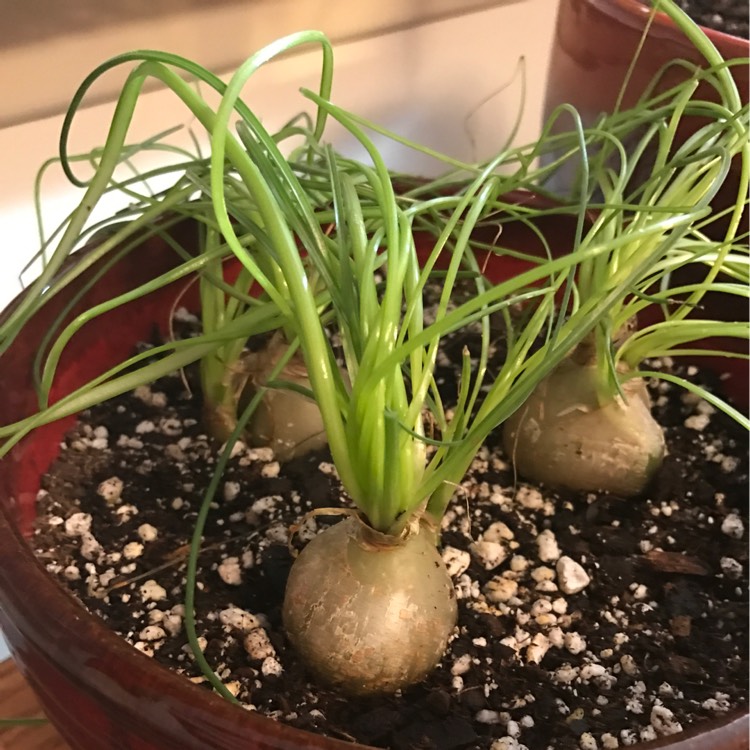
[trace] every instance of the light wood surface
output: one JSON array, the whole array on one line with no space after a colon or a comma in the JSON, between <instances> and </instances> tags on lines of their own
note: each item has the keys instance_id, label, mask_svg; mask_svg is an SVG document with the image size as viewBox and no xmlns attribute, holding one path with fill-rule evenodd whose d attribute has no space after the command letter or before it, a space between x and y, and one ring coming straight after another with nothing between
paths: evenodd
<instances>
[{"instance_id":1,"label":"light wood surface","mask_svg":"<svg viewBox=\"0 0 750 750\"><path fill-rule=\"evenodd\" d=\"M39 717L43 715L35 695L18 671L10 658L0 663L0 718L5 719L21 717ZM0 727L0 750L70 750L69 745L63 741L50 724L41 725Z\"/></svg>"}]
</instances>

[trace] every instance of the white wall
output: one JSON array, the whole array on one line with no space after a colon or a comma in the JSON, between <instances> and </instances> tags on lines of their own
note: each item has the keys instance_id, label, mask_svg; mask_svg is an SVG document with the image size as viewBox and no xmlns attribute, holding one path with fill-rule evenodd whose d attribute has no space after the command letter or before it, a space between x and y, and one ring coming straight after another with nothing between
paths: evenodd
<instances>
[{"instance_id":1,"label":"white wall","mask_svg":"<svg viewBox=\"0 0 750 750\"><path fill-rule=\"evenodd\" d=\"M532 140L538 130L556 0L526 0L337 46L334 99L343 106L446 153L466 159L490 155L507 136L520 107L522 85L519 62L523 57L527 94L518 141ZM33 181L41 161L55 154L61 115L0 129L0 221L4 237L0 253L0 308L20 289L16 277L38 247L32 199ZM269 125L279 124L305 106L297 91L301 85L314 87L318 58L316 51L272 63L248 86L246 99ZM182 108L168 92L158 91L143 96L132 129L132 140L148 137L157 130L188 121ZM86 151L103 142L112 108L108 103L82 111L73 131L73 150ZM44 214L47 226L53 227L76 204L80 193L68 186L60 173L50 173L44 184ZM427 162L389 148L387 157L394 167L422 172L436 169ZM89 71L81 64L79 79Z\"/></svg>"},{"instance_id":2,"label":"white wall","mask_svg":"<svg viewBox=\"0 0 750 750\"><path fill-rule=\"evenodd\" d=\"M117 4L94 0L70 0L52 3L48 0L25 0L3 3L3 22L0 26L0 70L14 72L0 77L0 127L53 114L65 107L82 74L114 54L130 49L162 49L186 56L215 71L235 68L246 56L272 40L298 30L310 28L319 29L337 43L384 34L395 29L410 27L503 4L523 3L528 0L290 0L118 0ZM113 97L124 77L112 72L97 86L95 95L100 102ZM44 64L40 64L39 50L44 49Z\"/></svg>"}]
</instances>

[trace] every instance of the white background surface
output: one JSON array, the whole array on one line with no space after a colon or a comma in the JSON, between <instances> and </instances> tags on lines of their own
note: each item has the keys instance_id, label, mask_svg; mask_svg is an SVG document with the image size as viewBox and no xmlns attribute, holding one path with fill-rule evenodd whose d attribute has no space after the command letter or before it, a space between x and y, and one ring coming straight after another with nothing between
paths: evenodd
<instances>
[{"instance_id":1,"label":"white background surface","mask_svg":"<svg viewBox=\"0 0 750 750\"><path fill-rule=\"evenodd\" d=\"M323 30L334 42L373 37L398 28L405 28L498 5L524 3L528 0L341 0L119 0L110 3L99 0L5 0L0 33L0 102L0 127L55 113L67 106L68 94L78 83L83 75L112 54L129 49L155 48L181 54L218 73L238 65L246 56L271 40L297 30L311 28ZM125 76L113 75L96 87L97 101L114 98Z\"/></svg>"},{"instance_id":2,"label":"white background surface","mask_svg":"<svg viewBox=\"0 0 750 750\"><path fill-rule=\"evenodd\" d=\"M490 155L503 143L520 109L524 74L526 81L526 98L518 142L530 140L537 134L557 0L525 0L336 47L333 100L345 107L448 154L466 159ZM55 155L62 115L0 129L0 308L19 291L18 274L39 246L32 201L34 177L42 161ZM267 65L248 86L245 98L269 126L278 125L304 107L298 88L304 85L314 89L319 58L315 51ZM147 93L139 104L131 131L133 142L176 124L190 124L180 103L166 91ZM72 150L86 151L103 143L113 106L104 104L82 111L73 129ZM43 185L45 224L51 229L71 210L81 193L68 185L60 172L50 172ZM392 166L423 173L430 165L390 149L389 160ZM89 69L81 67L80 79Z\"/></svg>"},{"instance_id":3,"label":"white background surface","mask_svg":"<svg viewBox=\"0 0 750 750\"><path fill-rule=\"evenodd\" d=\"M542 102L557 0L522 0L463 15L337 46L333 99L345 107L448 154L465 159L487 157L503 144L521 107L522 84L521 59L525 77L526 96L518 143L533 139L539 131ZM41 163L56 152L61 115L0 129L0 309L21 289L17 276L39 245L32 202L34 177ZM281 123L304 107L297 89L304 85L314 88L319 57L314 51L271 64L248 86L246 100L271 127ZM159 91L147 94L139 105L131 140L141 139L174 124L186 123L186 114L173 96ZM113 108L106 103L83 111L73 131L73 150L88 150L102 143ZM58 173L52 173L43 185L45 223L53 227L73 208L80 196ZM390 148L387 157L392 167L419 172L428 171L429 165ZM54 68L41 48L22 50L26 63L46 66L48 85L54 85ZM120 44L109 30L107 55L141 46L129 27ZM66 78L72 69L79 81L89 72L88 57L78 62L65 59ZM170 35L178 28L166 21L162 29L164 49L170 49ZM288 33L298 29L290 15ZM9 62L1 64L5 77Z\"/></svg>"}]
</instances>

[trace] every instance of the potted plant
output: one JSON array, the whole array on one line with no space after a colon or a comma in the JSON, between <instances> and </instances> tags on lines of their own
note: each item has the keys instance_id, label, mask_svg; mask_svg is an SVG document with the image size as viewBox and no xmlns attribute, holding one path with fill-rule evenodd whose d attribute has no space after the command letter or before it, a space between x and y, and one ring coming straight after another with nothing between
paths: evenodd
<instances>
[{"instance_id":1,"label":"potted plant","mask_svg":"<svg viewBox=\"0 0 750 750\"><path fill-rule=\"evenodd\" d=\"M673 302L664 304L662 320L647 327L637 325L638 311L645 309L646 287L641 298L634 297L621 308L615 306L593 335L579 347L506 424L506 450L515 454L526 474L545 482L583 489L606 487L622 495L641 493L662 460L664 448L661 432L652 422L643 390L643 381L633 373L646 352L671 350L668 341L673 333L679 340L687 331L673 324L686 319L708 289L686 285L682 309L676 288L667 282ZM689 155L710 148L711 137L704 127L702 110L687 108L675 119L665 113L666 129L658 136L657 129L646 124L628 140L628 159L604 143L595 158L599 165L608 164L613 173L610 180L598 181L596 168L592 184L588 165L582 165L572 187L594 199L601 193L604 205L584 243L626 234L621 207L631 194L642 195L658 211L689 204L699 211L700 199L713 215L702 224L702 233L721 236L729 244L742 224L746 205L748 153L740 131L713 176ZM580 265L578 291L584 301L594 288L601 289L610 273L633 262L640 251L647 251L651 240L640 238L619 254L618 249ZM727 87L716 86L710 77L695 79L695 87L705 86L707 98L726 108L723 118L729 122L744 106L729 65L719 73ZM693 40L692 54L703 53L704 63L722 65L722 57L698 28L685 35L683 43ZM569 103L554 110L552 132L568 116ZM659 22L678 33L680 27L670 8ZM654 79L645 90L668 91L669 76ZM573 116L590 119L602 116L587 104ZM646 76L651 70L640 63L640 50L633 58L633 69ZM636 3L635 17L644 23L650 18L647 8ZM663 191L664 168L669 161L671 170L682 163L668 178L669 187ZM617 91L628 91L630 69ZM648 279L653 288L666 286L654 276ZM567 92L552 88L548 101ZM705 279L718 277L720 264ZM560 393L569 393L569 400L559 403ZM736 331L740 339L746 337L742 325ZM622 104L621 98L611 105L615 112ZM644 206L638 212L639 220L648 212ZM615 2L609 9L620 9L623 5ZM616 403L624 396L627 407ZM561 16L563 25L567 22L564 10ZM607 206L618 206L612 214ZM682 128L687 121L689 133Z\"/></svg>"},{"instance_id":2,"label":"potted plant","mask_svg":"<svg viewBox=\"0 0 750 750\"><path fill-rule=\"evenodd\" d=\"M38 288L43 305L22 298L3 320L5 358L15 372L26 372L39 344L25 346L33 332L60 331L39 365L39 395L19 395L11 377L5 380L13 407L3 449L13 460L1 464L7 493L28 514L39 478L26 472L29 458L45 466L65 427L58 421L144 381L218 352L225 370L216 375L216 359L203 370L204 393L212 395L211 381L231 392L230 437L196 519L187 571L187 595L182 615L195 658L216 690L235 698L227 683L206 662L194 622L195 566L209 508L245 423L268 390L284 389L318 402L338 475L363 515L333 526L310 543L293 568L283 613L289 638L322 680L357 694L405 687L433 667L452 632L455 606L443 561L435 552L433 528L446 509L448 498L492 428L519 407L536 384L602 323L615 304L643 282L635 297L644 301L652 284L680 265L709 267L708 280L674 290L700 298L719 270L742 274L741 261L731 239L696 250L693 222L705 216L703 188L696 205L665 206L662 214L618 225L626 238L652 239L647 251L602 282L601 295L578 298L579 275L610 247L586 227L586 200L566 208L508 199L506 189L529 183L529 165L538 145L503 155L487 166L462 165L470 176L399 190L355 117L328 102L326 65L320 95L309 94L319 107L319 124L328 113L352 131L369 150L373 167L343 159L319 144L317 128L291 128L306 135L305 147L289 161L238 97L246 77L289 39L251 59L227 86L176 58L149 52L130 78L96 177ZM53 638L47 622L23 634L12 624L25 621L27 601L14 595L4 604L9 635L53 719L76 747L100 747L104 743L149 747L229 747L250 732L257 747L337 747L340 742L288 729L235 708L157 668L86 618L72 601L54 588L44 609L53 620L73 621ZM126 226L65 268L62 263L81 228L92 197L106 188L122 146L132 98L148 73L168 81L212 133L212 156L186 169L187 179L139 209L143 216L161 200L160 221ZM410 619L421 642L428 630L436 642L412 670L398 648L394 675L382 655L401 637L392 630L373 645L320 648L319 623L310 617L324 605L303 567L313 565L316 585L336 566L337 581L320 587L340 595L341 571L350 566L355 591L343 597L357 606L374 598L353 573L373 570L371 554L385 559L404 552L429 566L418 577L418 593L408 582L372 609L371 620L391 627L390 602L399 601L396 619L408 635ZM204 331L130 357L135 339L147 337L156 310L174 305L174 286L199 269ZM462 356L460 388L451 414L443 405L433 377L441 341L452 329L479 323L478 367L473 368L469 351ZM282 330L289 348L249 391L234 379L238 361L236 338ZM576 246L554 258L543 234L541 260L507 238L515 226L530 226L557 213L574 217ZM501 313L510 352L490 381L483 382L491 347L489 314ZM433 322L424 322L422 291L443 250L449 254ZM164 63L198 74L223 96L217 111L208 108ZM525 270L492 285L483 280L483 262L491 264L499 249L524 261ZM87 726L72 726L52 696L72 679ZM127 323L133 337L102 338L88 323L92 318ZM346 552L310 564L312 552L341 531ZM297 344L303 352L307 378L293 381L282 369ZM324 324L338 326L347 378L341 375ZM14 546L1 575L21 575L15 561L28 561L29 549ZM450 299L460 271L468 276L476 291L467 298ZM232 254L243 266L233 283L225 280L222 261ZM664 170L692 169L693 159L664 154ZM133 724L124 710L104 708L117 694L140 713ZM261 638L262 623L226 622L249 638ZM227 138L227 123L235 107L241 112L240 141ZM185 702L167 708L171 725L164 724L163 695L184 693ZM521 165L514 178L498 178L495 166L515 160ZM711 156L689 184L713 183ZM480 557L499 552L502 544L487 537L479 540ZM103 353L93 372L84 354L96 340ZM351 615L338 604L330 616L341 630ZM116 686L110 676L123 670L121 658L136 660ZM622 118L604 130L608 139L626 131ZM189 210L197 224L164 225ZM360 663L364 657L378 665L379 684ZM116 506L119 491L102 487L101 496ZM436 619L419 620L421 608L444 613ZM82 544L96 542L88 529L77 534ZM729 126L721 136L733 145L737 136ZM31 566L34 589L45 573ZM44 409L26 419L36 397ZM109 684L95 702L84 696ZM733 336L738 326L729 323L718 330ZM142 252L154 257L155 266L144 267ZM250 295L254 282L263 289L260 298ZM427 605L409 599L428 592ZM321 40L318 35L304 35L291 41ZM97 655L81 650L79 635ZM594 136L579 131L569 142ZM73 322L60 329L59 315ZM393 587L395 573L383 577Z\"/></svg>"}]
</instances>

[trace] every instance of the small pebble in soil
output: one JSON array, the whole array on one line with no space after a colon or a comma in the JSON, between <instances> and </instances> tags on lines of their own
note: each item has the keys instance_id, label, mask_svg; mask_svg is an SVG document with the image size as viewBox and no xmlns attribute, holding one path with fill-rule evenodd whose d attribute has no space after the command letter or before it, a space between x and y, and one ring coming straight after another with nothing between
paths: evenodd
<instances>
[{"instance_id":1,"label":"small pebble in soil","mask_svg":"<svg viewBox=\"0 0 750 750\"><path fill-rule=\"evenodd\" d=\"M556 568L560 589L567 594L576 594L582 591L589 585L591 579L584 569L579 563L567 556L563 556L558 559Z\"/></svg>"},{"instance_id":2,"label":"small pebble in soil","mask_svg":"<svg viewBox=\"0 0 750 750\"><path fill-rule=\"evenodd\" d=\"M120 499L122 494L123 486L122 480L115 476L113 476L100 483L97 490L98 494L104 499L106 503L112 505L117 503Z\"/></svg>"}]
</instances>

